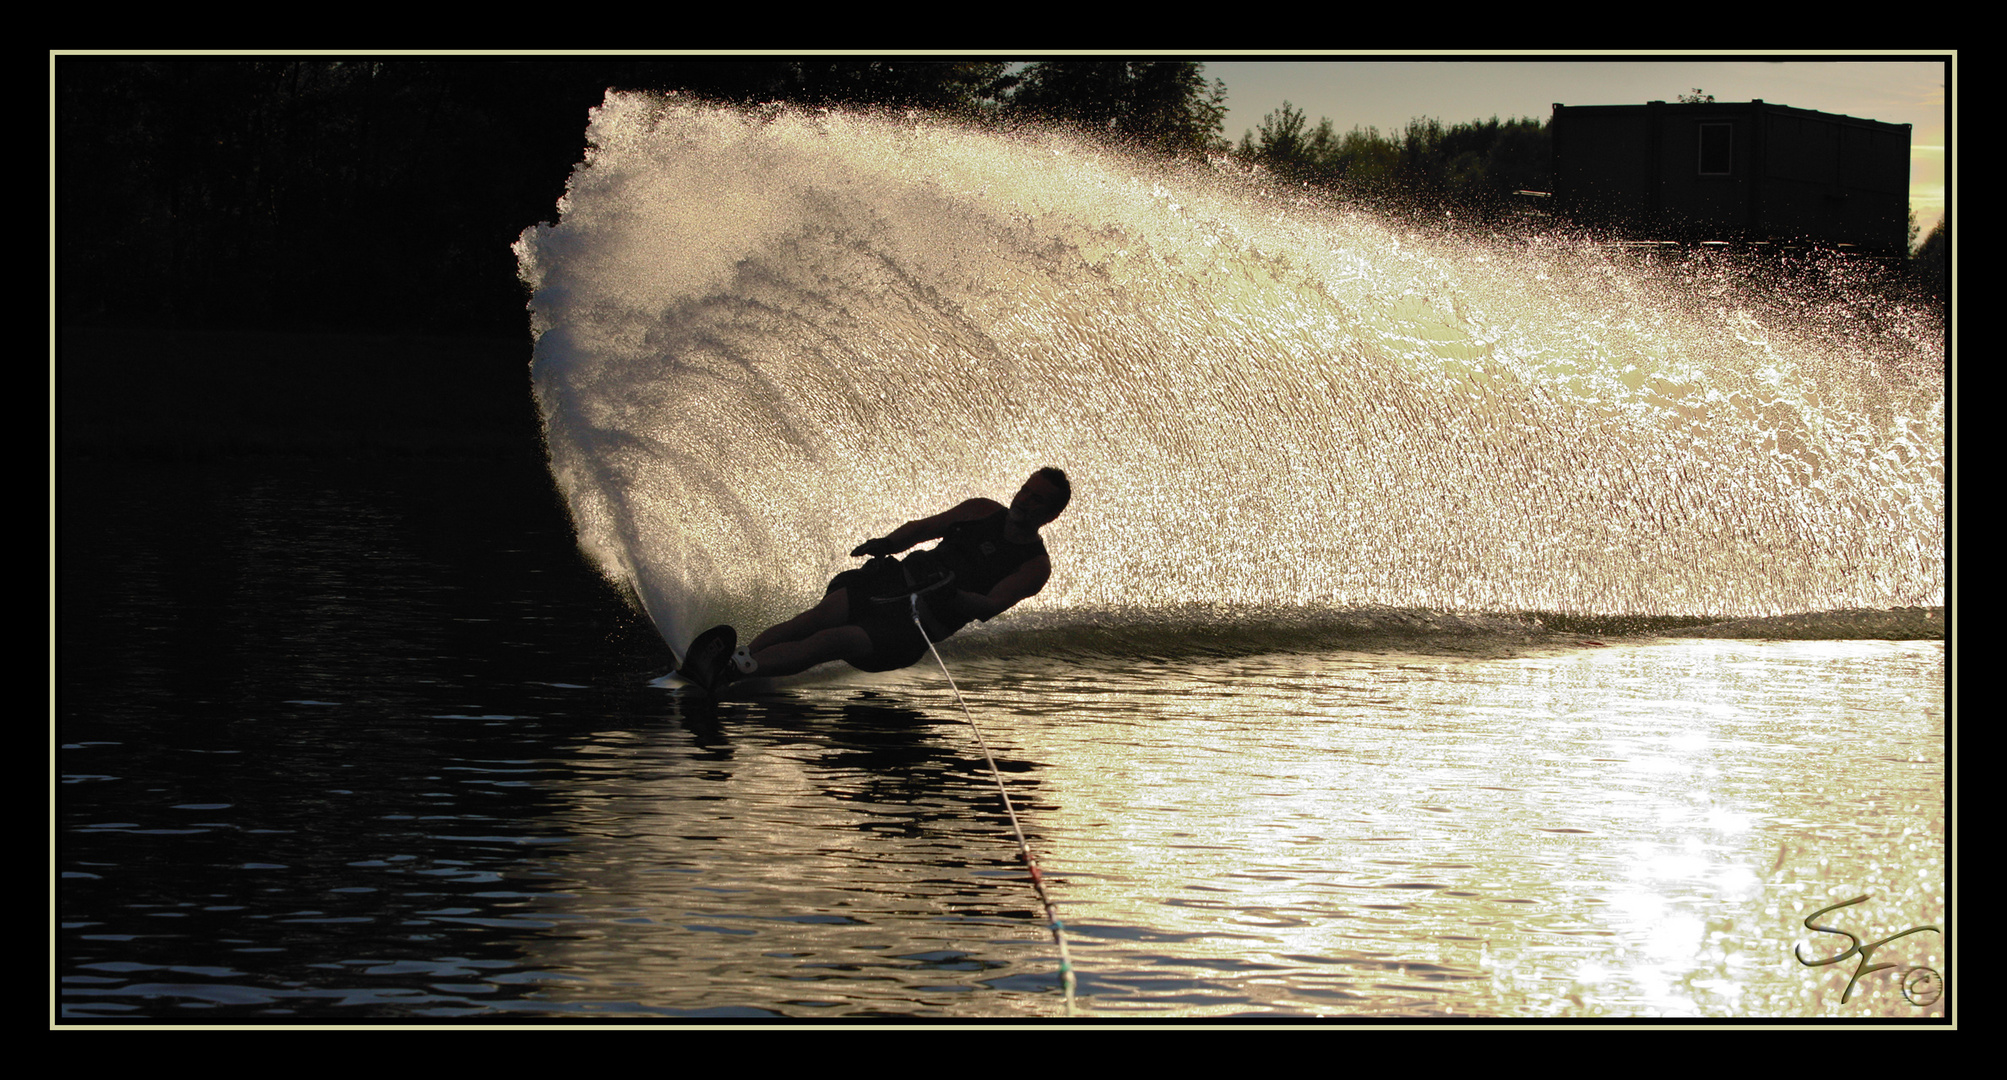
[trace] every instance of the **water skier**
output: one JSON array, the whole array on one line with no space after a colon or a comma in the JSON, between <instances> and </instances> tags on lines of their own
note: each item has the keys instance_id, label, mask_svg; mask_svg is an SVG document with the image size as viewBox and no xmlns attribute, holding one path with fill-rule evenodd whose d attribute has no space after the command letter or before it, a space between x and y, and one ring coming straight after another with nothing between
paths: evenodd
<instances>
[{"instance_id":1,"label":"water skier","mask_svg":"<svg viewBox=\"0 0 2007 1080\"><path fill-rule=\"evenodd\" d=\"M906 667L927 654L929 639L939 642L973 621L987 621L1042 590L1051 575L1051 563L1038 530L1057 518L1070 500L1070 484L1063 470L1047 467L1030 476L1007 508L991 499L973 498L937 515L904 524L883 537L869 539L850 552L853 557L870 557L865 565L835 575L818 605L768 630L733 652L735 633L728 627L713 628L693 641L680 673L708 691L740 678L788 676L825 662L844 661L863 671L886 671ZM942 542L899 560L890 557L934 538ZM924 639L910 597L917 594Z\"/></svg>"}]
</instances>

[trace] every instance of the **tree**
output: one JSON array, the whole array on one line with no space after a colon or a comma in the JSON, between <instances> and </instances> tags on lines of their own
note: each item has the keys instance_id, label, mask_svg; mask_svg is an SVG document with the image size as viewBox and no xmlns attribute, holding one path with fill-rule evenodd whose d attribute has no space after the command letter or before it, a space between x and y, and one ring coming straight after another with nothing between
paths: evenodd
<instances>
[{"instance_id":1,"label":"tree","mask_svg":"<svg viewBox=\"0 0 2007 1080\"><path fill-rule=\"evenodd\" d=\"M1246 132L1238 149L1240 156L1288 179L1307 179L1322 167L1313 137L1304 135L1307 116L1285 99L1280 110L1265 115L1258 132ZM1325 120L1319 133L1328 136L1329 121Z\"/></svg>"},{"instance_id":2,"label":"tree","mask_svg":"<svg viewBox=\"0 0 2007 1080\"><path fill-rule=\"evenodd\" d=\"M1950 246L1948 231L1948 211L1918 247L1910 262L1910 276L1916 287L1926 295L1942 299L1948 290Z\"/></svg>"},{"instance_id":3,"label":"tree","mask_svg":"<svg viewBox=\"0 0 2007 1080\"><path fill-rule=\"evenodd\" d=\"M1326 117L1312 130L1303 112L1286 100L1280 109L1266 115L1258 130L1246 132L1234 152L1285 181L1326 187L1348 199L1384 212L1440 219L1446 214L1463 220L1494 221L1514 214L1521 204L1514 198L1515 191L1548 189L1551 180L1550 141L1545 121L1529 119L1475 121L1448 126L1433 118L1416 118L1399 131L1384 136L1374 127L1357 127L1341 138Z\"/></svg>"},{"instance_id":4,"label":"tree","mask_svg":"<svg viewBox=\"0 0 2007 1080\"><path fill-rule=\"evenodd\" d=\"M1222 147L1225 88L1192 62L1016 63L984 60L671 60L503 58L490 60L283 58L174 59L60 58L55 71L61 318L68 322L135 325L466 330L519 325L523 305L508 246L524 225L549 215L578 156L588 113L611 90L684 93L711 101L919 110L978 121L1055 118L1158 151L1193 155Z\"/></svg>"},{"instance_id":5,"label":"tree","mask_svg":"<svg viewBox=\"0 0 2007 1080\"><path fill-rule=\"evenodd\" d=\"M1208 86L1200 63L1183 61L1055 61L1034 63L1018 74L1005 102L1005 115L1028 119L1054 121L1159 152L1192 155L1224 149L1225 85L1216 79Z\"/></svg>"},{"instance_id":6,"label":"tree","mask_svg":"<svg viewBox=\"0 0 2007 1080\"><path fill-rule=\"evenodd\" d=\"M786 62L786 80L772 89L773 96L807 104L905 108L972 117L994 108L997 95L1009 84L1005 79L1008 63L1001 61L883 61L807 60Z\"/></svg>"}]
</instances>

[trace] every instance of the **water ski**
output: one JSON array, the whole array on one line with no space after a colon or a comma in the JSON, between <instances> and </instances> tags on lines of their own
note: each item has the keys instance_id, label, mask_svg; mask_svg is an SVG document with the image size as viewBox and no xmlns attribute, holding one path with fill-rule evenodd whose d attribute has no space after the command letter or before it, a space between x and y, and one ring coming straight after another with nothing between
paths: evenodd
<instances>
[{"instance_id":1,"label":"water ski","mask_svg":"<svg viewBox=\"0 0 2007 1080\"><path fill-rule=\"evenodd\" d=\"M676 674L695 688L707 694L715 693L737 644L735 629L728 625L719 625L703 632L692 641Z\"/></svg>"}]
</instances>

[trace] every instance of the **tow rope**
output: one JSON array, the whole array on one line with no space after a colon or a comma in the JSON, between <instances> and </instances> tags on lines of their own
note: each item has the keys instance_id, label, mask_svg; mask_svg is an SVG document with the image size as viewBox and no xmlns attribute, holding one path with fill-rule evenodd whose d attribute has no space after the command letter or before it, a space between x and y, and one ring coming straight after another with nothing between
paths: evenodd
<instances>
[{"instance_id":1,"label":"tow rope","mask_svg":"<svg viewBox=\"0 0 2007 1080\"><path fill-rule=\"evenodd\" d=\"M980 729L920 618L919 604L920 594L915 592L911 597L912 618L941 669L983 752L1015 834L1021 859L1027 867L1032 885L1045 910L1048 923L1059 952L1059 973L1064 995L1065 1015L1074 1015L1075 980L1063 924L1046 889L1041 871L1029 847L998 769Z\"/></svg>"}]
</instances>

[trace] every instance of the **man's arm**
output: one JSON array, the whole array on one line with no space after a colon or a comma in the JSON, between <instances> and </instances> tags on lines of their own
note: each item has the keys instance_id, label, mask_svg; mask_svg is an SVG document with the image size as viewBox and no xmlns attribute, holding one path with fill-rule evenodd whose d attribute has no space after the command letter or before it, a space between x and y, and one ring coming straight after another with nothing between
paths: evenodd
<instances>
[{"instance_id":1,"label":"man's arm","mask_svg":"<svg viewBox=\"0 0 2007 1080\"><path fill-rule=\"evenodd\" d=\"M852 557L889 555L896 554L926 541L944 537L950 526L962 521L980 519L1005 508L1000 504L988 498L973 498L949 510L931 517L905 523L886 536L867 540L851 552Z\"/></svg>"}]
</instances>

